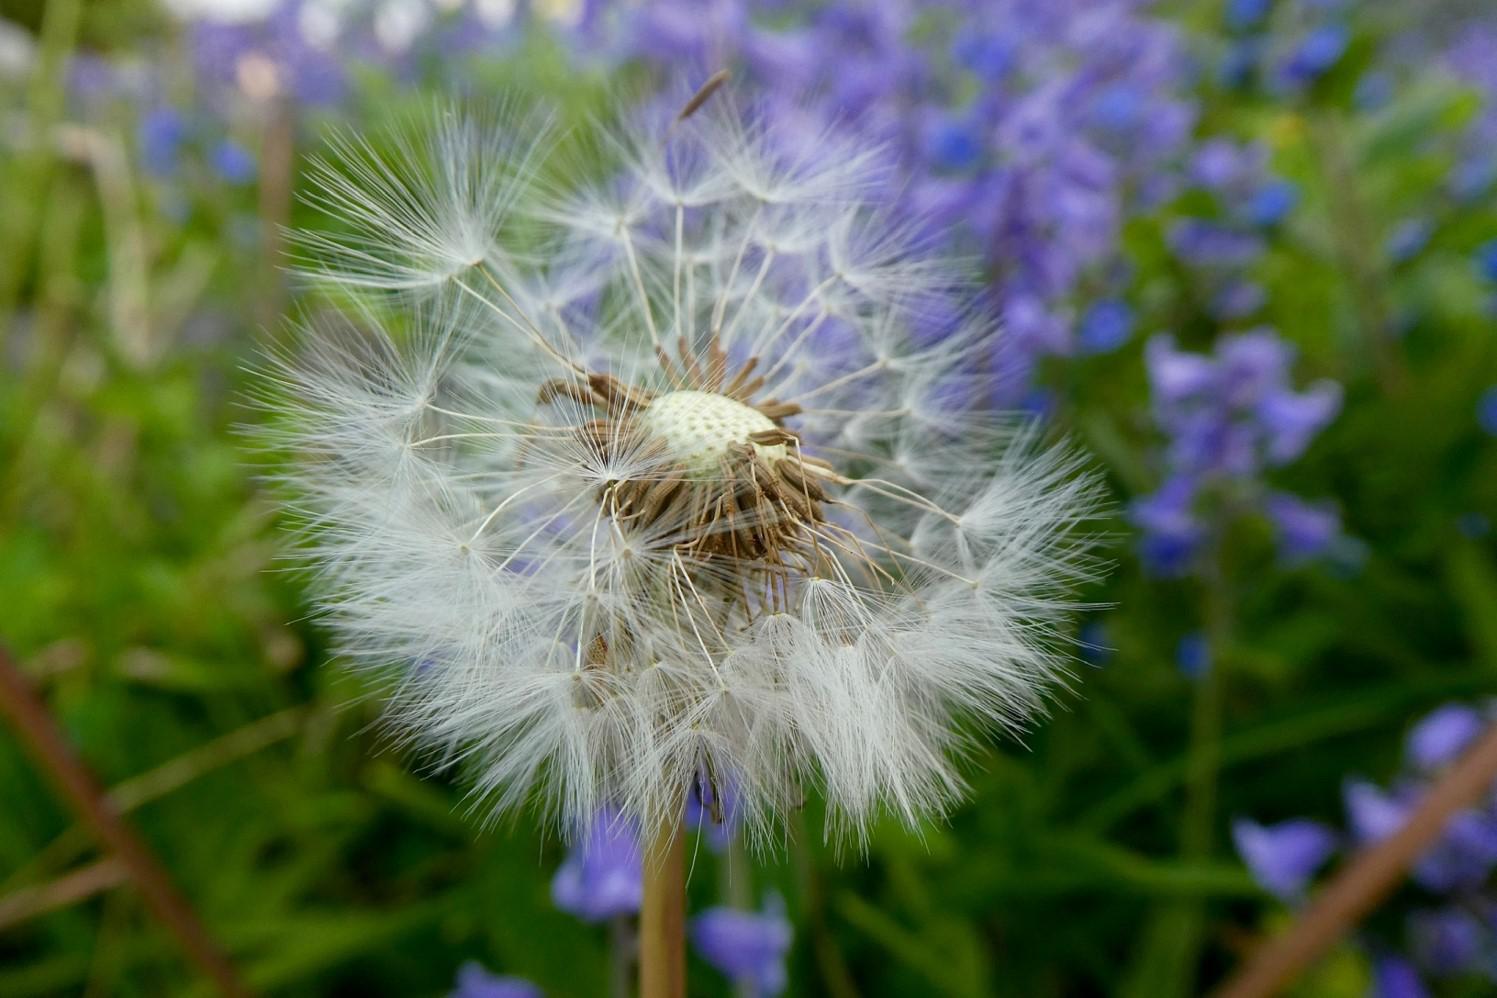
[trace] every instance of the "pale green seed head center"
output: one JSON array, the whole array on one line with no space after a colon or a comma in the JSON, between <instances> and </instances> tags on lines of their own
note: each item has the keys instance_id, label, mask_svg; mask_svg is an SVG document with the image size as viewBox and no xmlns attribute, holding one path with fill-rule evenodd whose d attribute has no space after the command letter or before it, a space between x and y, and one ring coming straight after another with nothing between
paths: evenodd
<instances>
[{"instance_id":1,"label":"pale green seed head center","mask_svg":"<svg viewBox=\"0 0 1497 998\"><path fill-rule=\"evenodd\" d=\"M786 445L757 445L749 439L752 434L778 429L774 422L756 409L721 394L689 390L683 390L660 395L641 411L638 418L647 431L665 444L674 459L693 476L712 477L718 474L720 462L732 446L749 443L767 463L788 455Z\"/></svg>"}]
</instances>

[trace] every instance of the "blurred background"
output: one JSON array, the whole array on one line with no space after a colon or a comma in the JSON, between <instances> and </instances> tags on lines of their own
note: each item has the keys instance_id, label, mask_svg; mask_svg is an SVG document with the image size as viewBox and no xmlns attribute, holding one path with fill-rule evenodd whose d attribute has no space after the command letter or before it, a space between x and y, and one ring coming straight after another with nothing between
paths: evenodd
<instances>
[{"instance_id":1,"label":"blurred background","mask_svg":"<svg viewBox=\"0 0 1497 998\"><path fill-rule=\"evenodd\" d=\"M584 857L522 819L492 827L466 810L462 782L389 748L360 682L332 666L299 576L285 569L281 517L235 427L260 418L245 403L257 354L301 296L284 275L287 227L327 224L299 203L305 163L333 128L370 128L443 94L530 94L575 122L731 67L738 97L811 134L831 120L877 141L897 168L886 195L936 239L970 259L1009 332L992 395L1088 448L1113 493L1113 573L1079 621L1075 688L1024 744L991 745L973 761L971 800L942 824L877 829L865 856L823 843L814 799L781 854L753 858L722 828L702 832L691 876L693 994L1174 996L1204 992L1292 914L1356 846L1385 835L1483 724L1497 679L1497 19L1490 3L1325 0L742 2L523 0L0 0L0 636L56 724L189 901L194 918L256 993L304 996L609 994L627 957L632 843L602 842ZM0 996L211 995L213 991L11 727L0 726ZM1497 800L1462 815L1392 898L1294 988L1306 996L1497 994Z\"/></svg>"}]
</instances>

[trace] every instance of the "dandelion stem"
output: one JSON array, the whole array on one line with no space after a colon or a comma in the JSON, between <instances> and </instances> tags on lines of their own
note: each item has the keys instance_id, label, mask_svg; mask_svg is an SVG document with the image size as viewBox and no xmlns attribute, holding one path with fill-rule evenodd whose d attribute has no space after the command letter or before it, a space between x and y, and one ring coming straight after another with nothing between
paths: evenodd
<instances>
[{"instance_id":1,"label":"dandelion stem","mask_svg":"<svg viewBox=\"0 0 1497 998\"><path fill-rule=\"evenodd\" d=\"M639 933L639 964L640 998L685 998L685 834L680 817L659 827L645 850Z\"/></svg>"}]
</instances>

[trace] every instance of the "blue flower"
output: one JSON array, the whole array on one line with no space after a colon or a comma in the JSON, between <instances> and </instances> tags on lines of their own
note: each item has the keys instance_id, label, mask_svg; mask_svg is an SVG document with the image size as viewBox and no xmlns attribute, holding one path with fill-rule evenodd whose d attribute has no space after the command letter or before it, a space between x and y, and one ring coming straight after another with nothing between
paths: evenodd
<instances>
[{"instance_id":1,"label":"blue flower","mask_svg":"<svg viewBox=\"0 0 1497 998\"><path fill-rule=\"evenodd\" d=\"M542 998L542 991L530 982L514 977L493 975L475 961L468 961L461 966L458 972L455 986L447 998Z\"/></svg>"},{"instance_id":2,"label":"blue flower","mask_svg":"<svg viewBox=\"0 0 1497 998\"><path fill-rule=\"evenodd\" d=\"M1198 680L1205 677L1211 666L1211 653L1210 644L1205 635L1199 632L1193 632L1180 638L1177 644L1175 653L1176 663L1182 674L1191 679Z\"/></svg>"},{"instance_id":3,"label":"blue flower","mask_svg":"<svg viewBox=\"0 0 1497 998\"><path fill-rule=\"evenodd\" d=\"M1289 820L1273 825L1262 825L1247 819L1239 819L1233 823L1232 834L1237 850L1258 884L1281 899L1292 900L1302 896L1311 876L1336 849L1336 838L1330 829L1319 823L1304 819Z\"/></svg>"},{"instance_id":4,"label":"blue flower","mask_svg":"<svg viewBox=\"0 0 1497 998\"><path fill-rule=\"evenodd\" d=\"M1225 54L1218 71L1218 78L1221 85L1229 89L1244 89L1251 83L1256 75L1262 58L1263 48L1261 40L1257 38L1242 38L1233 42Z\"/></svg>"},{"instance_id":5,"label":"blue flower","mask_svg":"<svg viewBox=\"0 0 1497 998\"><path fill-rule=\"evenodd\" d=\"M1228 0L1225 13L1225 22L1229 29L1238 31L1258 26L1266 19L1273 0Z\"/></svg>"},{"instance_id":6,"label":"blue flower","mask_svg":"<svg viewBox=\"0 0 1497 998\"><path fill-rule=\"evenodd\" d=\"M1284 388L1276 388L1265 393L1256 404L1255 413L1266 434L1266 456L1271 464L1284 465L1303 454L1312 439L1334 419L1341 407L1342 391L1338 383L1321 380L1300 393Z\"/></svg>"},{"instance_id":7,"label":"blue flower","mask_svg":"<svg viewBox=\"0 0 1497 998\"><path fill-rule=\"evenodd\" d=\"M1374 962L1374 993L1377 998L1429 998L1429 994L1412 963L1401 957L1385 954L1377 957Z\"/></svg>"},{"instance_id":8,"label":"blue flower","mask_svg":"<svg viewBox=\"0 0 1497 998\"><path fill-rule=\"evenodd\" d=\"M1391 795L1375 785L1365 781L1356 780L1347 782L1342 792L1352 832L1360 843L1369 844L1390 836L1402 827L1412 810L1410 802L1402 797Z\"/></svg>"},{"instance_id":9,"label":"blue flower","mask_svg":"<svg viewBox=\"0 0 1497 998\"><path fill-rule=\"evenodd\" d=\"M1203 141L1190 162L1190 174L1193 181L1202 188L1221 192L1257 170L1260 161L1257 149L1251 145L1241 144L1222 138L1214 138Z\"/></svg>"},{"instance_id":10,"label":"blue flower","mask_svg":"<svg viewBox=\"0 0 1497 998\"><path fill-rule=\"evenodd\" d=\"M638 833L633 823L609 809L597 815L581 840L558 870L552 882L552 897L557 907L586 921L597 921L637 912L642 898L642 864Z\"/></svg>"},{"instance_id":11,"label":"blue flower","mask_svg":"<svg viewBox=\"0 0 1497 998\"><path fill-rule=\"evenodd\" d=\"M1395 263L1403 263L1413 258L1423 251L1428 244L1433 233L1433 224L1426 218L1416 217L1402 220L1394 228L1385 241L1384 249L1390 260Z\"/></svg>"},{"instance_id":12,"label":"blue flower","mask_svg":"<svg viewBox=\"0 0 1497 998\"><path fill-rule=\"evenodd\" d=\"M1137 126L1148 109L1144 95L1134 86L1120 82L1106 88L1099 93L1092 107L1093 118L1100 127L1116 133L1125 133Z\"/></svg>"},{"instance_id":13,"label":"blue flower","mask_svg":"<svg viewBox=\"0 0 1497 998\"><path fill-rule=\"evenodd\" d=\"M232 139L226 138L216 144L209 153L209 162L217 174L226 181L232 184L246 184L254 180L257 170L256 160L250 151Z\"/></svg>"},{"instance_id":14,"label":"blue flower","mask_svg":"<svg viewBox=\"0 0 1497 998\"><path fill-rule=\"evenodd\" d=\"M1463 536L1474 539L1486 537L1491 531L1491 519L1483 513L1476 511L1471 511L1459 515L1456 519L1456 526Z\"/></svg>"},{"instance_id":15,"label":"blue flower","mask_svg":"<svg viewBox=\"0 0 1497 998\"><path fill-rule=\"evenodd\" d=\"M1391 74L1380 70L1371 70L1360 78L1354 92L1354 100L1357 107L1364 111L1376 111L1387 105L1394 98L1395 82Z\"/></svg>"},{"instance_id":16,"label":"blue flower","mask_svg":"<svg viewBox=\"0 0 1497 998\"><path fill-rule=\"evenodd\" d=\"M977 164L983 152L981 139L970 126L951 118L945 118L933 125L927 133L925 147L926 155L934 165L941 169L958 171L967 169Z\"/></svg>"},{"instance_id":17,"label":"blue flower","mask_svg":"<svg viewBox=\"0 0 1497 998\"><path fill-rule=\"evenodd\" d=\"M1286 493L1274 493L1266 500L1265 511L1277 530L1281 557L1289 564L1298 564L1317 557L1327 552L1340 534L1340 518L1334 510L1322 505L1313 505Z\"/></svg>"},{"instance_id":18,"label":"blue flower","mask_svg":"<svg viewBox=\"0 0 1497 998\"><path fill-rule=\"evenodd\" d=\"M1487 242L1478 247L1476 253L1476 260L1478 272L1483 279L1492 282L1497 282L1497 238Z\"/></svg>"},{"instance_id":19,"label":"blue flower","mask_svg":"<svg viewBox=\"0 0 1497 998\"><path fill-rule=\"evenodd\" d=\"M1484 722L1480 712L1466 705L1453 703L1440 707L1419 721L1409 733L1406 745L1406 757L1415 768L1427 771L1437 769L1454 760L1475 738L1484 729Z\"/></svg>"},{"instance_id":20,"label":"blue flower","mask_svg":"<svg viewBox=\"0 0 1497 998\"><path fill-rule=\"evenodd\" d=\"M1497 384L1483 391L1478 401L1476 413L1478 425L1489 434L1497 437Z\"/></svg>"},{"instance_id":21,"label":"blue flower","mask_svg":"<svg viewBox=\"0 0 1497 998\"><path fill-rule=\"evenodd\" d=\"M1025 394L1017 403L1018 410L1039 421L1049 420L1053 415L1057 404L1057 394L1051 389L1043 387L1034 387Z\"/></svg>"},{"instance_id":22,"label":"blue flower","mask_svg":"<svg viewBox=\"0 0 1497 998\"><path fill-rule=\"evenodd\" d=\"M1275 180L1262 185L1252 196L1247 206L1247 216L1253 224L1266 228L1275 226L1281 223L1299 200L1299 191L1297 185L1287 180Z\"/></svg>"},{"instance_id":23,"label":"blue flower","mask_svg":"<svg viewBox=\"0 0 1497 998\"><path fill-rule=\"evenodd\" d=\"M770 896L759 914L721 907L709 908L691 921L691 939L699 955L707 962L734 981L752 986L755 995L766 996L779 994L787 984L785 960L793 938L792 927L784 916L783 903L777 896Z\"/></svg>"},{"instance_id":24,"label":"blue flower","mask_svg":"<svg viewBox=\"0 0 1497 998\"><path fill-rule=\"evenodd\" d=\"M1350 39L1347 29L1341 24L1332 22L1316 27L1303 38L1290 57L1284 68L1285 80L1292 85L1302 85L1310 83L1321 77L1338 63L1348 48Z\"/></svg>"},{"instance_id":25,"label":"blue flower","mask_svg":"<svg viewBox=\"0 0 1497 998\"><path fill-rule=\"evenodd\" d=\"M993 83L999 82L1015 62L1015 46L1013 41L995 33L978 31L959 32L952 51L957 63L986 82Z\"/></svg>"},{"instance_id":26,"label":"blue flower","mask_svg":"<svg viewBox=\"0 0 1497 998\"><path fill-rule=\"evenodd\" d=\"M1463 160L1454 167L1447 182L1452 197L1463 203L1469 203L1483 197L1497 180L1497 159L1479 154Z\"/></svg>"},{"instance_id":27,"label":"blue flower","mask_svg":"<svg viewBox=\"0 0 1497 998\"><path fill-rule=\"evenodd\" d=\"M137 134L142 162L147 171L159 177L169 176L177 170L181 151L188 134L188 125L182 114L175 109L164 105L153 107L143 115L138 126Z\"/></svg>"},{"instance_id":28,"label":"blue flower","mask_svg":"<svg viewBox=\"0 0 1497 998\"><path fill-rule=\"evenodd\" d=\"M1110 634L1107 626L1102 620L1094 618L1084 623L1078 632L1077 641L1079 655L1083 661L1092 666L1100 668L1111 659L1115 651L1111 644Z\"/></svg>"},{"instance_id":29,"label":"blue flower","mask_svg":"<svg viewBox=\"0 0 1497 998\"><path fill-rule=\"evenodd\" d=\"M1116 299L1105 299L1092 305L1083 315L1078 333L1078 342L1083 351L1094 354L1114 351L1126 342L1131 334L1134 323L1134 313L1127 303Z\"/></svg>"}]
</instances>

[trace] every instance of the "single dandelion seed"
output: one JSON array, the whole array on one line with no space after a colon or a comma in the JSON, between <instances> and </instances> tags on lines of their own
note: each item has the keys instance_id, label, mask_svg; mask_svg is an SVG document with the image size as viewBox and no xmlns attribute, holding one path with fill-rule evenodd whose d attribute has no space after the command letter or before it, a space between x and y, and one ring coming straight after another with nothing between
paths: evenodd
<instances>
[{"instance_id":1,"label":"single dandelion seed","mask_svg":"<svg viewBox=\"0 0 1497 998\"><path fill-rule=\"evenodd\" d=\"M646 832L645 918L651 918L651 867L677 856L687 795L715 801L730 786L736 823L765 842L813 788L827 800L830 834L861 838L877 814L890 811L911 826L950 807L964 788L958 762L983 727L1019 731L1041 712L1069 657L1059 634L1076 586L1098 570L1082 525L1094 508L1096 487L1071 456L986 408L1002 337L968 302L957 265L928 253L865 196L879 158L830 134L795 144L721 96L669 121L605 133L597 148L618 170L593 183L594 163L522 119L443 113L379 143L344 138L317 169L314 199L345 227L303 239L308 275L338 291L342 317L308 322L303 353L275 361L271 393L284 443L298 455L290 474L328 617L348 658L391 677L389 717L400 733L473 771L477 795L494 815L533 801L572 832L606 811Z\"/></svg>"}]
</instances>

